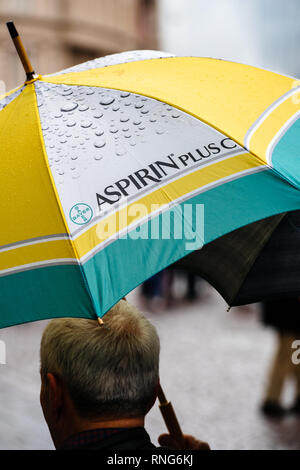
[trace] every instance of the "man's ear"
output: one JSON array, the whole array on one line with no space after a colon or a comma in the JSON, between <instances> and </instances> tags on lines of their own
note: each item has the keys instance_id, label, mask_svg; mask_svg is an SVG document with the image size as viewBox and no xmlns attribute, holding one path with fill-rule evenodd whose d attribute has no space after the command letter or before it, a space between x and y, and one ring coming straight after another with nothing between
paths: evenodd
<instances>
[{"instance_id":1,"label":"man's ear","mask_svg":"<svg viewBox=\"0 0 300 470\"><path fill-rule=\"evenodd\" d=\"M154 405L156 401L158 393L159 383L160 385L159 379L157 385L155 388L152 398L149 403L148 405L146 415Z\"/></svg>"},{"instance_id":2,"label":"man's ear","mask_svg":"<svg viewBox=\"0 0 300 470\"><path fill-rule=\"evenodd\" d=\"M48 390L49 404L51 408L52 413L55 418L59 418L63 405L64 398L63 389L63 385L62 381L60 377L51 373L47 373L48 386Z\"/></svg>"}]
</instances>

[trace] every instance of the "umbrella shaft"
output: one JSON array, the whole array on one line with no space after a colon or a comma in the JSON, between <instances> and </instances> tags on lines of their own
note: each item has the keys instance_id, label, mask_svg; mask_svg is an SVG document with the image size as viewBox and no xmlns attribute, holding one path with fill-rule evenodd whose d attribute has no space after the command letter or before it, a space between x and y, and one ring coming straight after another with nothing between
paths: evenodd
<instances>
[{"instance_id":1,"label":"umbrella shaft","mask_svg":"<svg viewBox=\"0 0 300 470\"><path fill-rule=\"evenodd\" d=\"M159 407L167 428L171 436L180 441L183 441L183 434L171 402L168 402L164 393L160 385L159 384L158 393L158 398L160 403Z\"/></svg>"}]
</instances>

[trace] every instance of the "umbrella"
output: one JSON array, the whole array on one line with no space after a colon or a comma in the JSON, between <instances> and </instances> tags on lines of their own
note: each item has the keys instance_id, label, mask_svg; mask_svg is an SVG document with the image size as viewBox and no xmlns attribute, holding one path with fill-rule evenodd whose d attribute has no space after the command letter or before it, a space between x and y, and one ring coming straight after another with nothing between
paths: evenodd
<instances>
[{"instance_id":1,"label":"umbrella","mask_svg":"<svg viewBox=\"0 0 300 470\"><path fill-rule=\"evenodd\" d=\"M177 57L157 51L134 51L104 57L43 77L34 73L14 26L10 23L9 28L27 73L26 83L0 99L1 206L2 222L0 246L0 327L53 317L102 317L111 306L146 279L179 260L186 269L192 269L208 278L231 304L255 301L265 295L299 292L297 279L290 287L284 276L290 270L299 271L294 252L297 245L297 230L288 217L300 210L298 117L300 106L298 96L300 87L293 78L253 67L220 60L192 57ZM275 285L268 279L264 282L264 271L282 238L293 239L290 252L276 261L278 274Z\"/></svg>"}]
</instances>

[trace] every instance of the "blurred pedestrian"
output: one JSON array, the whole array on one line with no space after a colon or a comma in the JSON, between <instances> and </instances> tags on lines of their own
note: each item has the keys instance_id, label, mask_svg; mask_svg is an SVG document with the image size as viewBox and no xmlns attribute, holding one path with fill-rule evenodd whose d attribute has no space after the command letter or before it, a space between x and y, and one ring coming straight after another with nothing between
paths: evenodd
<instances>
[{"instance_id":1,"label":"blurred pedestrian","mask_svg":"<svg viewBox=\"0 0 300 470\"><path fill-rule=\"evenodd\" d=\"M197 276L192 273L188 272L186 275L187 281L187 291L185 296L187 300L192 301L196 300L198 296L196 286L197 280Z\"/></svg>"},{"instance_id":2,"label":"blurred pedestrian","mask_svg":"<svg viewBox=\"0 0 300 470\"><path fill-rule=\"evenodd\" d=\"M292 357L292 345L295 340L300 339L300 304L299 297L279 300L267 301L263 303L263 321L266 325L271 326L277 331L277 347L271 368L265 394L265 398L261 408L263 413L268 416L275 417L280 417L284 415L286 411L281 403L282 393L285 382L289 378L293 378L296 390L294 403L289 411L300 415L300 365L293 364Z\"/></svg>"},{"instance_id":3,"label":"blurred pedestrian","mask_svg":"<svg viewBox=\"0 0 300 470\"><path fill-rule=\"evenodd\" d=\"M142 284L141 293L143 298L145 302L145 307L153 312L157 312L164 309L165 305L164 292L164 281L165 271L161 271L153 276L147 280Z\"/></svg>"}]
</instances>

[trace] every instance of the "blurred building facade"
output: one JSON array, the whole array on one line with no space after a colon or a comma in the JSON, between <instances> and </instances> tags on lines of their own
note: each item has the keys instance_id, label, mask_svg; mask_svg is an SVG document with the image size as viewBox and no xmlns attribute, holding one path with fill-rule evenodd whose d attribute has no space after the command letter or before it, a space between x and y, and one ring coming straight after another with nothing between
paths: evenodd
<instances>
[{"instance_id":1,"label":"blurred building facade","mask_svg":"<svg viewBox=\"0 0 300 470\"><path fill-rule=\"evenodd\" d=\"M179 55L191 55L220 58L249 64L300 77L300 61L299 52L300 30L299 26L300 0L209 0L160 0L158 4L159 10L160 49Z\"/></svg>"},{"instance_id":2,"label":"blurred building facade","mask_svg":"<svg viewBox=\"0 0 300 470\"><path fill-rule=\"evenodd\" d=\"M35 70L41 74L52 73L78 63L108 54L126 50L143 49L157 49L157 0L0 0L0 80L4 80L7 90L20 84L24 79L24 72L6 28L5 22L13 19L22 38Z\"/></svg>"}]
</instances>

